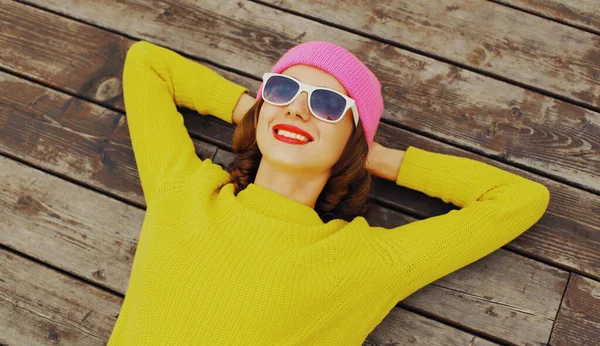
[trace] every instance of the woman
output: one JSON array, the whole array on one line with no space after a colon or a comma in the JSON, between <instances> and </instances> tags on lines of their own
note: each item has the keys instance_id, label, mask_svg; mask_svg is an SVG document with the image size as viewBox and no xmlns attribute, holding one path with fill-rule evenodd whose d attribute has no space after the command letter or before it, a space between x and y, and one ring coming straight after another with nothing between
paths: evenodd
<instances>
[{"instance_id":1,"label":"woman","mask_svg":"<svg viewBox=\"0 0 600 346\"><path fill-rule=\"evenodd\" d=\"M129 129L147 208L125 300L108 345L359 345L398 302L422 287L493 252L531 227L543 214L549 202L549 191L545 186L475 160L431 152L411 146L405 151L389 149L372 141L383 110L380 84L374 74L350 52L329 42L313 41L292 48L265 74L255 101L247 94L248 90L226 79L208 68L161 47L142 41L130 47L124 69L124 97ZM463 208L392 229L370 226L363 216L365 203L371 186L371 173ZM238 125L234 135L236 159L227 172L209 159L199 159L176 106L187 107Z\"/></svg>"}]
</instances>

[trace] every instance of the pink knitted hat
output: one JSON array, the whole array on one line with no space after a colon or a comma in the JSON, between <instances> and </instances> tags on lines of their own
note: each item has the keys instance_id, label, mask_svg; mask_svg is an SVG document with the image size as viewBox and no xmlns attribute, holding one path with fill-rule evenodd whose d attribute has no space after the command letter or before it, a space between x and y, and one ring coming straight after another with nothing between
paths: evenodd
<instances>
[{"instance_id":1,"label":"pink knitted hat","mask_svg":"<svg viewBox=\"0 0 600 346\"><path fill-rule=\"evenodd\" d=\"M345 49L332 43L324 41L307 41L291 48L282 56L272 68L271 73L280 73L292 65L302 64L319 68L332 75L342 84L350 97L355 100L359 115L367 141L371 147L384 107L381 91L381 85L376 76L355 56ZM257 93L256 102L262 97L263 83L262 82Z\"/></svg>"}]
</instances>

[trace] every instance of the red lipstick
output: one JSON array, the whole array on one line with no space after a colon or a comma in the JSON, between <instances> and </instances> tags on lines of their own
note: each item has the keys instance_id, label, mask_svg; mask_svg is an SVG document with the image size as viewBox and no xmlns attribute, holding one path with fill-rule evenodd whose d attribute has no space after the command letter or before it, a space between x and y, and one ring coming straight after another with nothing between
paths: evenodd
<instances>
[{"instance_id":1,"label":"red lipstick","mask_svg":"<svg viewBox=\"0 0 600 346\"><path fill-rule=\"evenodd\" d=\"M315 139L307 132L295 126L286 124L278 124L273 127L273 134L275 138L281 141L292 144L305 144L309 143ZM279 129L294 133L299 134L307 138L308 139L307 143L298 139L286 137L281 135L277 134L277 130Z\"/></svg>"}]
</instances>

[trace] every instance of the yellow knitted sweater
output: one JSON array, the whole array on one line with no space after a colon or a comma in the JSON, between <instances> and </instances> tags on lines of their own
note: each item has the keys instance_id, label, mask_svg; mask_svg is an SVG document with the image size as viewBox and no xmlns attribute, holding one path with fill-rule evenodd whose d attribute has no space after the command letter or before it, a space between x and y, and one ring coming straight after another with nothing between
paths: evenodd
<instances>
[{"instance_id":1,"label":"yellow knitted sweater","mask_svg":"<svg viewBox=\"0 0 600 346\"><path fill-rule=\"evenodd\" d=\"M139 41L131 47L126 58L123 81L125 105L130 134L147 208L123 306L109 341L113 345L359 345L399 301L426 285L497 250L535 224L544 213L549 202L549 190L541 184L475 160L427 151L412 146L407 149L395 183L454 204L462 209L390 229L370 226L362 216L350 222L338 219L323 224L314 209L252 183L236 197L227 171L209 159L199 159L176 105L196 110L199 114L210 114L231 123L233 110L239 98L247 89L226 79L207 67L146 41Z\"/></svg>"}]
</instances>

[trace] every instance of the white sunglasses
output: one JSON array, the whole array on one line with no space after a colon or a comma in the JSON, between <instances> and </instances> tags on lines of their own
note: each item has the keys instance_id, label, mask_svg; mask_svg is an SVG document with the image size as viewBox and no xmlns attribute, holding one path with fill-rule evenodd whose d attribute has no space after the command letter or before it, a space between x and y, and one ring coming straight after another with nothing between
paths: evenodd
<instances>
[{"instance_id":1,"label":"white sunglasses","mask_svg":"<svg viewBox=\"0 0 600 346\"><path fill-rule=\"evenodd\" d=\"M305 84L294 78L286 75L273 73L263 73L263 85L262 98L270 104L277 106L283 106L292 103L302 91L306 91L308 95L308 103L311 113L320 120L330 123L336 123L340 121L346 113L348 109L352 109L356 128L358 126L359 116L355 101L351 98L335 90L324 87L316 87L311 85Z\"/></svg>"}]
</instances>

